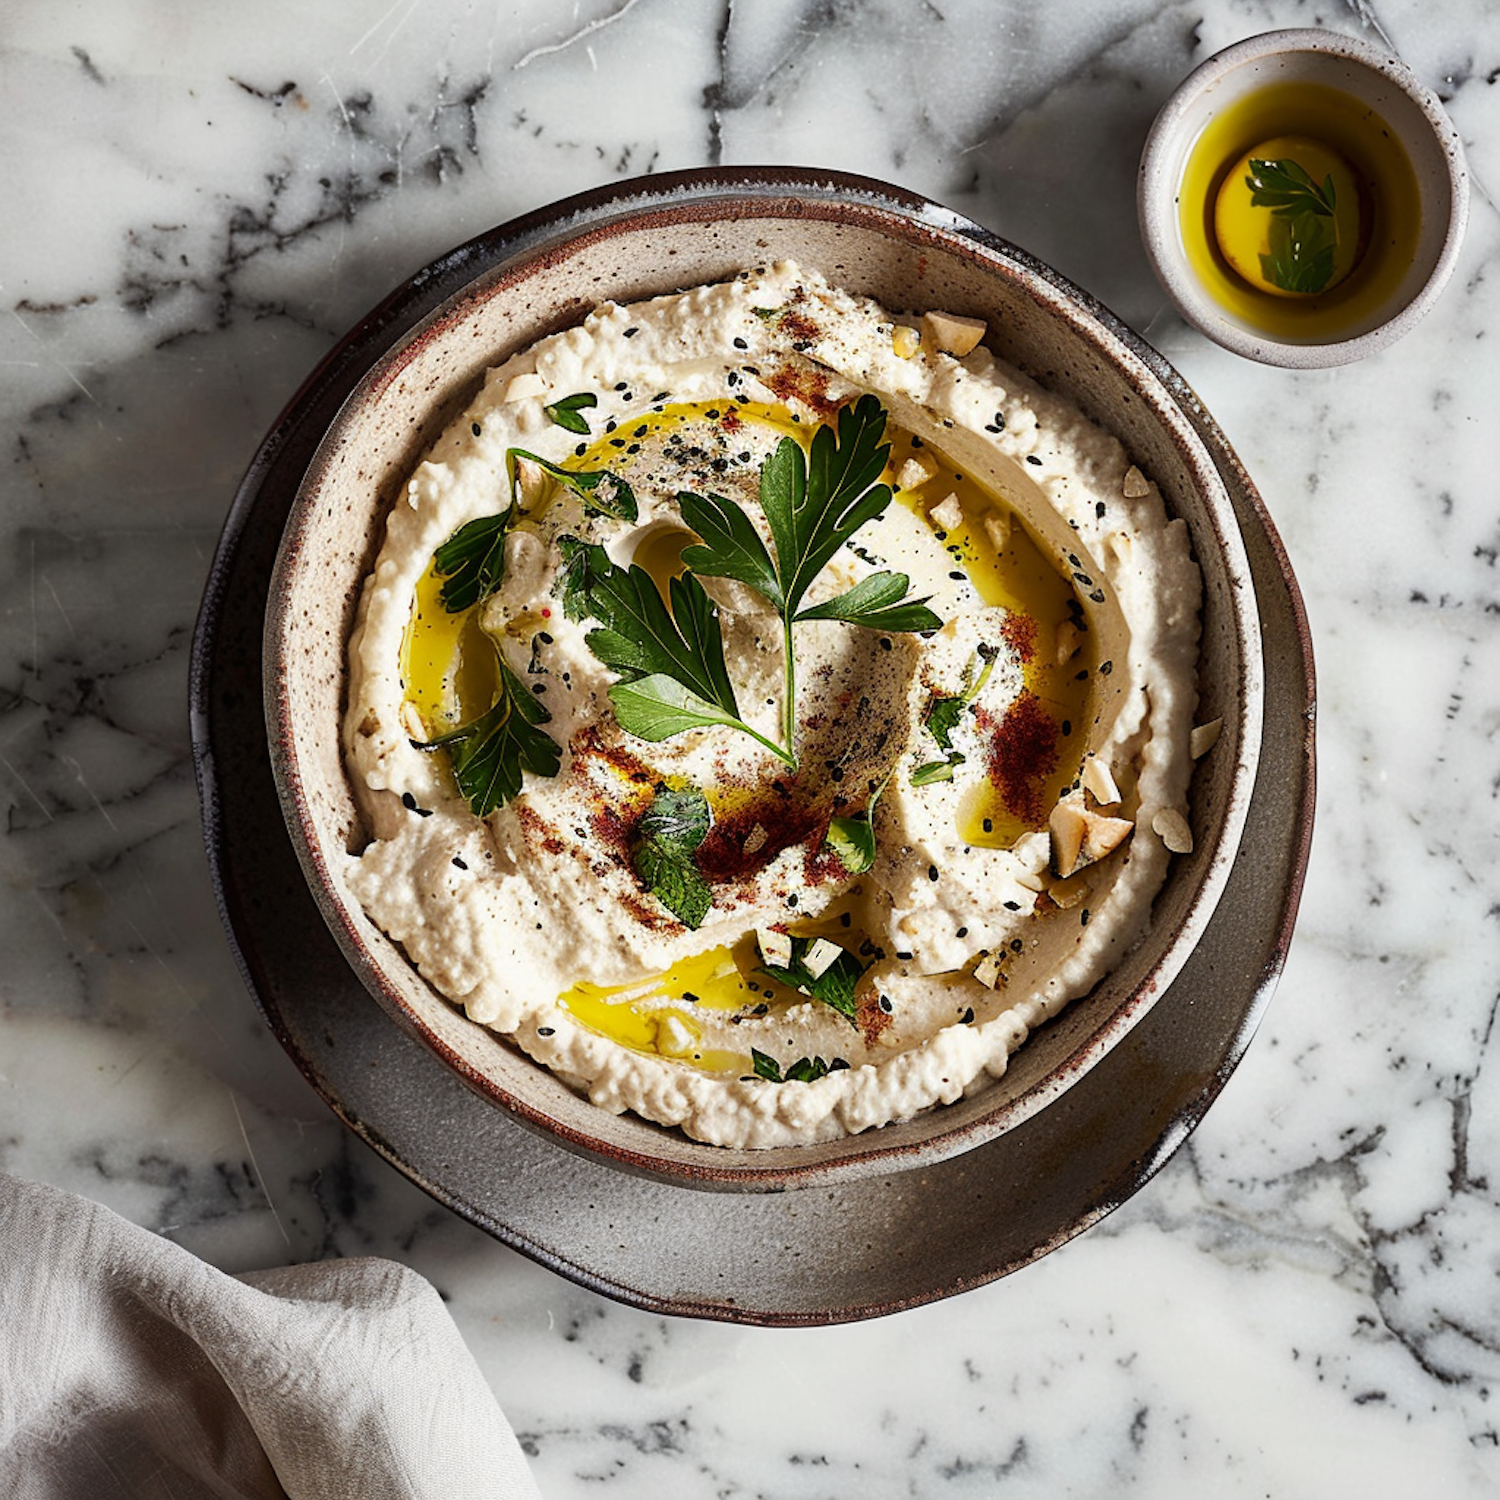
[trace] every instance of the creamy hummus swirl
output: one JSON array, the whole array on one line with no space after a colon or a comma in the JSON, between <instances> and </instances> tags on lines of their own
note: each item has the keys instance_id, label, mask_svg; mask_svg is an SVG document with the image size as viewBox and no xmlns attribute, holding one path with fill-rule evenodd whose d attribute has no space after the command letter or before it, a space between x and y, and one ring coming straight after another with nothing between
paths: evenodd
<instances>
[{"instance_id":1,"label":"creamy hummus swirl","mask_svg":"<svg viewBox=\"0 0 1500 1500\"><path fill-rule=\"evenodd\" d=\"M943 321L897 316L789 264L629 307L609 304L490 371L479 394L412 476L393 513L350 640L345 755L371 837L347 872L359 900L433 986L611 1111L628 1110L726 1147L763 1147L824 1139L901 1119L985 1085L1032 1029L1092 987L1144 930L1171 856L1152 824L1163 809L1185 815L1201 589L1185 531L1113 438L976 346L960 356L941 348ZM887 410L894 502L834 556L806 597L817 604L883 569L902 572L944 623L936 632L880 632L829 619L797 625L796 772L748 735L716 726L649 744L620 728L608 692L617 677L588 646L596 621L563 610L560 537L601 545L615 564L638 563L665 585L688 542L677 495L713 492L736 499L754 519L759 466L788 434L801 438L866 392ZM417 748L473 709L495 649L550 717L543 727L561 749L557 776L525 775L519 797L480 819L458 792L446 755ZM506 454L517 448L563 468L608 468L629 482L639 506L634 522L588 513L578 497L523 460L500 590L460 619L436 606L433 553L464 524L512 504ZM743 720L772 742L781 730L784 682L780 620L766 598L733 579L707 578ZM643 881L634 855L643 816L663 787L701 788L714 820L693 858L713 897L701 926L685 927ZM766 975L793 936L815 962L848 953L860 973L849 1013ZM1116 830L1114 845L1073 874L1056 871L1049 819L1063 797ZM829 835L832 820L865 817L874 801L875 863L852 874ZM582 435L554 419L557 402L592 395Z\"/></svg>"}]
</instances>

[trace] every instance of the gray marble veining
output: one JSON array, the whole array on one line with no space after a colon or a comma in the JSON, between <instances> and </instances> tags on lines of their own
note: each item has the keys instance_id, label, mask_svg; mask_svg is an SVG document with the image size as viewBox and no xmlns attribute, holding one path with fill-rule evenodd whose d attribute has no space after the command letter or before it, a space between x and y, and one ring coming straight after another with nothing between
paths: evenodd
<instances>
[{"instance_id":1,"label":"gray marble veining","mask_svg":"<svg viewBox=\"0 0 1500 1500\"><path fill-rule=\"evenodd\" d=\"M355 1252L394 1255L424 1272L444 1294L551 1494L691 1495L1018 1494L1481 1496L1500 1483L1500 1041L1493 1033L1500 970L1500 18L1491 2L1216 0L1197 6L1118 0L1055 8L977 0L602 0L485 4L440 0L224 12L131 0L107 8L13 7L0 24L0 137L8 213L0 241L0 527L0 769L5 950L0 973L0 1166L92 1195L230 1269ZM278 411L333 339L414 268L478 231L564 195L637 173L748 162L830 166L890 178L982 221L1086 286L1164 350L1215 413L1263 492L1308 598L1320 684L1320 824L1287 976L1247 1058L1199 1130L1146 1189L1085 1236L1020 1274L963 1298L865 1325L789 1333L667 1320L607 1302L530 1263L441 1209L346 1134L284 1057L248 1002L218 925L200 846L185 710L188 643L207 566L237 479ZM1208 344L1170 313L1134 229L1133 167L1152 114L1187 69L1242 35L1296 24L1331 26L1390 44L1448 103L1475 172L1474 216L1458 273L1435 313L1401 344L1360 366L1298 374L1250 366Z\"/></svg>"}]
</instances>

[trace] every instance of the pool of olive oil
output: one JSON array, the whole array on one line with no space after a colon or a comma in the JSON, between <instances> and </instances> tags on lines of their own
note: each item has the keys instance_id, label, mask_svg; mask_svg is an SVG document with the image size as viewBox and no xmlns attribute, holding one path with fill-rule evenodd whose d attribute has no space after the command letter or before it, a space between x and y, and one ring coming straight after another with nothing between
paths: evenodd
<instances>
[{"instance_id":1,"label":"pool of olive oil","mask_svg":"<svg viewBox=\"0 0 1500 1500\"><path fill-rule=\"evenodd\" d=\"M1420 227L1420 197L1415 173L1397 137L1375 111L1345 92L1322 84L1290 83L1270 86L1241 99L1210 120L1189 152L1179 193L1180 230L1188 262L1206 290L1223 309L1250 328L1284 339L1316 343L1351 337L1379 323L1380 313L1414 262ZM1322 293L1288 297L1252 285L1232 269L1215 236L1214 213L1221 186L1247 153L1269 139L1299 135L1326 144L1352 167L1367 224L1362 251L1349 273Z\"/></svg>"}]
</instances>

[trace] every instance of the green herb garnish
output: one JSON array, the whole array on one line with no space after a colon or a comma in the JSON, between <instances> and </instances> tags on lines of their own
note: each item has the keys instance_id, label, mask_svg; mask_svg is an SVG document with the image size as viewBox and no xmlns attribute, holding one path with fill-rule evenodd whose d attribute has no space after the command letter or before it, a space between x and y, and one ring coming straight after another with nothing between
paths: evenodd
<instances>
[{"instance_id":1,"label":"green herb garnish","mask_svg":"<svg viewBox=\"0 0 1500 1500\"><path fill-rule=\"evenodd\" d=\"M774 1083L795 1082L811 1082L832 1072L849 1068L845 1059L835 1059L828 1063L821 1057L804 1057L789 1065L784 1073L775 1058L752 1047L751 1052L752 1062L756 1076Z\"/></svg>"},{"instance_id":2,"label":"green herb garnish","mask_svg":"<svg viewBox=\"0 0 1500 1500\"><path fill-rule=\"evenodd\" d=\"M1260 256L1262 274L1269 283L1288 292L1311 294L1323 291L1333 278L1335 249L1338 241L1335 185L1330 173L1320 186L1294 159L1286 158L1272 161L1252 157L1245 184L1252 189L1251 205L1271 208L1270 254Z\"/></svg>"},{"instance_id":3,"label":"green herb garnish","mask_svg":"<svg viewBox=\"0 0 1500 1500\"><path fill-rule=\"evenodd\" d=\"M877 804L890 779L889 773L872 794L864 812L850 817L832 817L825 837L825 847L833 852L850 876L863 874L873 867L876 855L875 813Z\"/></svg>"},{"instance_id":4,"label":"green herb garnish","mask_svg":"<svg viewBox=\"0 0 1500 1500\"><path fill-rule=\"evenodd\" d=\"M799 607L808 589L832 557L863 525L881 515L892 499L890 487L878 482L890 451L882 442L887 417L875 396L867 395L839 412L836 432L825 425L814 434L807 456L795 439L784 438L761 466L759 499L771 533L774 557L741 506L723 496L678 495L683 518L702 540L682 552L683 563L697 575L733 577L763 595L782 619L784 668L783 757L795 765L795 660L792 625L803 620L836 619L888 632L938 629L943 622L922 601L905 599L910 580L905 575L884 571L869 576L844 594L803 611Z\"/></svg>"},{"instance_id":5,"label":"green herb garnish","mask_svg":"<svg viewBox=\"0 0 1500 1500\"><path fill-rule=\"evenodd\" d=\"M465 524L434 552L433 568L444 580L440 593L443 608L451 613L467 609L493 594L503 581L505 562L505 538L519 513L514 499L508 510L500 515L479 518Z\"/></svg>"},{"instance_id":6,"label":"green herb garnish","mask_svg":"<svg viewBox=\"0 0 1500 1500\"><path fill-rule=\"evenodd\" d=\"M806 967L805 958L816 939L792 937L792 960L785 966L762 966L755 972L825 1003L854 1023L857 1012L855 992L866 966L861 964L855 955L841 948L839 957L820 974L815 975Z\"/></svg>"},{"instance_id":7,"label":"green herb garnish","mask_svg":"<svg viewBox=\"0 0 1500 1500\"><path fill-rule=\"evenodd\" d=\"M637 841L632 856L635 872L662 904L685 926L694 930L700 927L712 904L712 890L694 862L694 853L709 831L712 816L704 793L695 787L676 789L662 787L637 826Z\"/></svg>"},{"instance_id":8,"label":"green herb garnish","mask_svg":"<svg viewBox=\"0 0 1500 1500\"><path fill-rule=\"evenodd\" d=\"M608 516L623 521L634 522L638 516L638 507L633 491L626 481L608 470L579 471L569 469L553 463L525 450L514 448L507 450L507 470L513 494L515 490L518 460L524 459L534 464L557 483L580 499L587 514Z\"/></svg>"},{"instance_id":9,"label":"green herb garnish","mask_svg":"<svg viewBox=\"0 0 1500 1500\"><path fill-rule=\"evenodd\" d=\"M588 435L590 431L588 421L580 414L583 409L592 408L597 405L597 396L589 391L568 396L544 406L544 413L554 424L574 433Z\"/></svg>"},{"instance_id":10,"label":"green herb garnish","mask_svg":"<svg viewBox=\"0 0 1500 1500\"><path fill-rule=\"evenodd\" d=\"M982 666L962 694L957 696L944 695L932 698L924 716L924 726L938 744L947 753L945 760L931 761L919 766L911 773L910 784L915 787L952 780L955 769L966 761L966 755L952 747L952 734L959 725L963 711L979 696L988 680L999 653L999 648L982 643L977 650Z\"/></svg>"},{"instance_id":11,"label":"green herb garnish","mask_svg":"<svg viewBox=\"0 0 1500 1500\"><path fill-rule=\"evenodd\" d=\"M550 715L497 654L499 693L493 705L479 718L429 742L411 741L418 750L448 749L457 786L477 817L484 817L515 798L521 789L522 771L549 777L557 775L562 752L556 742L537 726L550 720Z\"/></svg>"},{"instance_id":12,"label":"green herb garnish","mask_svg":"<svg viewBox=\"0 0 1500 1500\"><path fill-rule=\"evenodd\" d=\"M792 757L742 720L727 671L718 613L701 584L689 573L670 580L670 608L650 575L637 565L624 569L612 564L596 546L579 566L578 607L601 622L601 628L590 631L585 640L596 656L622 678L608 690L619 722L627 732L654 743L691 729L720 725L746 732L786 761Z\"/></svg>"}]
</instances>

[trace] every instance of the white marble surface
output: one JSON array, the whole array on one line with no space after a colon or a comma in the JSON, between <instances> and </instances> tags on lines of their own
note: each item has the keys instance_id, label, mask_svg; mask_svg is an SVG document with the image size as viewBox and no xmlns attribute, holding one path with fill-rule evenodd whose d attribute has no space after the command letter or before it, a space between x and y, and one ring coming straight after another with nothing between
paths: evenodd
<instances>
[{"instance_id":1,"label":"white marble surface","mask_svg":"<svg viewBox=\"0 0 1500 1500\"><path fill-rule=\"evenodd\" d=\"M369 1251L401 1258L437 1283L525 1444L547 1495L844 1497L848 1495L1481 1496L1500 1485L1500 707L1500 14L1494 2L1230 0L1033 5L1017 0L516 0L194 6L171 0L8 5L0 19L0 401L3 405L0 697L4 961L0 968L0 1167L89 1194L229 1269ZM1206 399L1259 483L1308 596L1321 680L1321 800L1312 867L1290 965L1256 1042L1207 1120L1158 1177L1112 1217L1032 1268L968 1296L868 1324L796 1333L674 1321L619 1306L553 1276L438 1207L343 1130L276 1046L242 989L213 907L199 835L184 708L189 638L207 565L234 486L263 432L322 351L370 304L429 257L498 221L619 176L715 162L827 165L889 178L952 205L1056 264L1148 335ZM1244 364L1203 341L1163 305L1133 228L1133 165L1152 113L1188 68L1230 41L1277 26L1320 24L1389 41L1448 102L1476 173L1475 211L1457 275L1436 312L1402 344L1360 366L1299 375Z\"/></svg>"}]
</instances>

